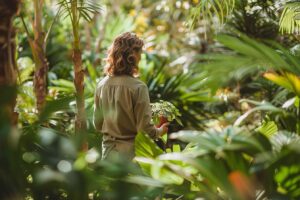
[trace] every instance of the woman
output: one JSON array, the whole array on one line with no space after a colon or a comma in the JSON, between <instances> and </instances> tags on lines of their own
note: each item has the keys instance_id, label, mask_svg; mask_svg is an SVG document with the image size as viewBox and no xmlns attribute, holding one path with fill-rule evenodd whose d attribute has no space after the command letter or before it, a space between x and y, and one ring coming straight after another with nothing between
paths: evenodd
<instances>
[{"instance_id":1,"label":"woman","mask_svg":"<svg viewBox=\"0 0 300 200\"><path fill-rule=\"evenodd\" d=\"M95 93L94 116L94 124L97 130L103 133L102 154L102 159L106 158L113 153L126 154L131 160L134 156L134 140L137 133L141 131L146 133L154 139L160 137L168 131L167 123L163 124L160 128L156 128L151 122L151 110L148 89L145 83L144 83L136 77L138 70L138 64L141 58L142 48L144 44L142 40L132 33L126 32L117 37L108 51L108 55L106 60L107 64L104 70L106 77L98 83Z\"/></svg>"}]
</instances>

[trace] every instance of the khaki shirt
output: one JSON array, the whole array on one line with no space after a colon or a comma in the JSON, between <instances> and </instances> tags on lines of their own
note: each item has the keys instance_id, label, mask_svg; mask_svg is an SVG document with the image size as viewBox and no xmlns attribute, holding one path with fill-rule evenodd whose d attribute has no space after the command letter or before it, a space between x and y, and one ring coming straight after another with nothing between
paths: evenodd
<instances>
[{"instance_id":1,"label":"khaki shirt","mask_svg":"<svg viewBox=\"0 0 300 200\"><path fill-rule=\"evenodd\" d=\"M156 128L151 122L151 115L152 115L148 90L147 85L137 78L125 75L119 76L107 76L98 83L95 93L94 116L94 124L97 130L101 132L105 135L111 136L121 140L134 139L137 133L141 131L147 133L150 137L154 138L158 137L160 130Z\"/></svg>"}]
</instances>

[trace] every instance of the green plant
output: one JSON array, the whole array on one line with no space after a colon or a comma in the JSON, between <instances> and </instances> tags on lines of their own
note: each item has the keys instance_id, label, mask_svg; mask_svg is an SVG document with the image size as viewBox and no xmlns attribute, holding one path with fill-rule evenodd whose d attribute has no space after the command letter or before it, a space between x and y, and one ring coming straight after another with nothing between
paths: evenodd
<instances>
[{"instance_id":1,"label":"green plant","mask_svg":"<svg viewBox=\"0 0 300 200\"><path fill-rule=\"evenodd\" d=\"M226 17L231 14L235 6L235 4L236 0L204 0L202 1L198 1L200 2L196 5L197 6L192 8L191 13L191 17L192 21L191 25L194 26L197 20L202 19L206 19L204 20L210 19L211 21L215 14L219 20L221 24L224 23Z\"/></svg>"},{"instance_id":2,"label":"green plant","mask_svg":"<svg viewBox=\"0 0 300 200\"><path fill-rule=\"evenodd\" d=\"M168 101L178 108L180 115L179 117L184 127L192 127L198 129L203 129L205 121L213 117L215 115L207 109L206 111L204 104L208 102L212 102L216 100L212 96L208 83L207 74L205 73L196 73L192 69L187 73L183 73L180 71L169 74L167 70L167 64L168 60L165 58L155 54L146 54L142 59L140 66L141 79L146 83L149 89L150 98L151 102L156 102L161 100Z\"/></svg>"},{"instance_id":3,"label":"green plant","mask_svg":"<svg viewBox=\"0 0 300 200\"><path fill-rule=\"evenodd\" d=\"M146 173L156 179L165 183L165 194L171 193L179 195L184 194L184 199L194 199L198 197L209 199L256 199L280 197L284 198L297 199L300 195L298 187L299 183L299 162L296 158L299 154L299 136L295 134L287 132L274 132L266 138L265 133L255 132L250 132L242 128L228 127L222 131L208 130L203 132L191 131L183 131L173 134L172 137L189 143L185 149L181 152L163 154L159 153L154 153L153 148L147 148L148 153L142 149L142 145L137 145L137 156L143 156L147 158L137 157L136 159L141 165ZM264 132L274 128L272 126L259 130Z\"/></svg>"},{"instance_id":4,"label":"green plant","mask_svg":"<svg viewBox=\"0 0 300 200\"><path fill-rule=\"evenodd\" d=\"M280 2L276 0L262 1L258 1L238 0L233 10L230 18L227 22L225 27L233 27L243 33L247 35L252 37L257 38L271 39L276 40L278 35L278 20L279 12L276 8L280 6Z\"/></svg>"},{"instance_id":5,"label":"green plant","mask_svg":"<svg viewBox=\"0 0 300 200\"><path fill-rule=\"evenodd\" d=\"M240 79L246 75L244 74L257 73L267 69L287 71L296 74L300 74L299 57L290 52L290 50L273 41L266 41L260 42L255 40L236 30L232 30L232 34L219 34L216 39L226 47L232 50L226 54L215 53L204 55L199 55L195 57L202 61L195 65L196 70L201 71L205 70L209 71L211 76L209 78L217 87L235 77ZM228 74L228 76L224 78L223 74ZM204 62L206 59L207 63Z\"/></svg>"},{"instance_id":6,"label":"green plant","mask_svg":"<svg viewBox=\"0 0 300 200\"><path fill-rule=\"evenodd\" d=\"M300 97L300 78L296 75L292 73L288 72L282 72L279 74L272 72L268 72L264 74L264 76L265 78L273 82L278 85L283 86L281 87L285 88L291 92L293 92L296 96Z\"/></svg>"},{"instance_id":7,"label":"green plant","mask_svg":"<svg viewBox=\"0 0 300 200\"><path fill-rule=\"evenodd\" d=\"M64 109L64 107L68 107L71 98L68 97L64 99L48 101L40 115L39 120L35 123L22 129L17 129L10 125L8 116L4 109L0 109L0 145L3 150L0 155L0 183L2 187L0 194L0 199L14 199L12 198L24 199L28 198L35 199L72 199L76 200L93 198L98 199L108 198L113 199L122 199L141 198L152 199L161 193L162 183L149 177L145 177L135 165L122 157L116 157L104 161L100 159L101 152L95 148L91 148L88 152L82 153L80 139L71 135L65 135L64 133L48 127L43 127L44 121L50 121L53 114ZM9 86L0 90L5 98L1 98L0 103L0 108L4 108L14 97L13 93L17 91Z\"/></svg>"},{"instance_id":8,"label":"green plant","mask_svg":"<svg viewBox=\"0 0 300 200\"><path fill-rule=\"evenodd\" d=\"M36 110L36 99L34 94L33 85L33 76L32 76L35 67L33 61L28 57L22 57L17 60L17 61L19 69L19 77L18 82L17 82L19 87L18 90L17 102L16 111L18 112L19 116L19 122L24 125L25 124L30 124L34 123L37 119L38 118Z\"/></svg>"},{"instance_id":9,"label":"green plant","mask_svg":"<svg viewBox=\"0 0 300 200\"><path fill-rule=\"evenodd\" d=\"M289 34L294 33L299 33L300 27L299 16L300 12L299 14L300 3L297 1L290 1L285 4L285 5L280 18L280 30L282 34L283 33L285 32Z\"/></svg>"},{"instance_id":10,"label":"green plant","mask_svg":"<svg viewBox=\"0 0 300 200\"><path fill-rule=\"evenodd\" d=\"M83 65L81 48L80 25L80 20L84 19L87 21L91 21L92 19L91 15L97 13L100 8L99 8L98 4L96 4L87 0L71 0L69 1L65 0L61 0L59 4L63 7L62 11L62 15L64 15L70 19L72 25L73 45L73 50L72 59L74 67L74 83L76 91L75 97L76 99L76 103L75 126L75 134L81 134L86 132L87 128L86 113L85 109L84 88L84 70ZM83 151L88 149L85 139L88 136L83 135L83 140L82 145Z\"/></svg>"},{"instance_id":11,"label":"green plant","mask_svg":"<svg viewBox=\"0 0 300 200\"><path fill-rule=\"evenodd\" d=\"M170 121L176 120L177 123L181 125L182 125L182 123L179 117L181 115L178 109L171 103L166 101L160 100L160 101L155 103L151 103L152 113L152 118L154 122L154 124L159 124L161 116L167 119L167 121L172 122Z\"/></svg>"},{"instance_id":12,"label":"green plant","mask_svg":"<svg viewBox=\"0 0 300 200\"><path fill-rule=\"evenodd\" d=\"M51 21L61 6L59 26L54 26L48 40L47 55L49 63L48 92L45 106L38 115L34 109L35 101L32 82L34 65L26 56L31 56L24 32L18 20L13 23L19 30L17 40L19 74L18 103L15 111L19 112L19 126L11 126L6 107L13 108L14 87L1 87L0 100L0 199L175 199L221 199L225 200L268 199L300 199L299 135L300 125L299 90L300 60L297 47L293 45L292 36L277 37L278 17L281 11L278 6L283 1L271 0L251 0L137 1L102 1L103 13L97 13L98 7L94 0L54 0L45 2L44 10L38 10L39 19L43 16L42 24L46 27L52 26ZM102 134L97 133L91 123L96 82L104 74L96 72L104 65L98 65L105 56L105 51L116 35L125 31L134 31L144 39L147 53L143 54L139 68L140 78L148 85L152 104L154 121L158 121L161 114L172 120L169 129L168 141L179 143L162 150L145 133L138 133L135 140L136 160L142 169L120 157L113 157L109 160L100 160ZM81 105L80 109L86 112L87 129L82 132L88 136L90 151L81 152L82 134L75 135L74 115L84 116L76 111L76 98ZM280 23L287 26L285 31L298 32L298 2L287 3ZM33 2L24 1L23 13L26 24L30 20ZM14 30L9 35L3 34L3 51L9 50L8 38L14 38ZM2 66L13 67L12 54L3 59ZM220 35L213 41L213 33L221 27L227 32ZM187 30L186 21L189 14L195 30ZM11 11L0 3L0 13L4 16ZM239 31L222 25L225 21ZM182 128L202 131L177 131ZM76 68L72 69L72 55ZM9 22L5 17L0 23ZM52 9L53 2L59 4ZM280 41L280 45L269 39ZM11 51L15 41L11 40ZM289 46L294 46L291 53Z\"/></svg>"},{"instance_id":13,"label":"green plant","mask_svg":"<svg viewBox=\"0 0 300 200\"><path fill-rule=\"evenodd\" d=\"M74 119L75 113L75 88L73 82L68 80L62 79L58 79L56 80L52 80L52 84L49 88L53 96L51 96L52 100L62 101L60 105L62 105L61 109L49 116L46 120L51 124L53 128L67 135L74 135L74 123L72 123ZM87 131L90 133L87 135L90 146L95 147L101 150L101 144L100 146L102 135L96 132L93 125L92 120L93 117L94 93L96 86L96 80L100 75L92 65L88 62L86 62L87 70L88 73L85 77L85 89L84 91L85 109L87 117Z\"/></svg>"}]
</instances>

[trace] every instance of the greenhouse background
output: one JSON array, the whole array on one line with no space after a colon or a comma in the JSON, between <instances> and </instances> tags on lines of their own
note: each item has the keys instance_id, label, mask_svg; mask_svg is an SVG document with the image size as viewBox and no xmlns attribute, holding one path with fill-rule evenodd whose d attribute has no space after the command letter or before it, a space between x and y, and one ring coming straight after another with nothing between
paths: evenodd
<instances>
[{"instance_id":1,"label":"greenhouse background","mask_svg":"<svg viewBox=\"0 0 300 200\"><path fill-rule=\"evenodd\" d=\"M118 200L135 199L177 200L181 199L268 200L300 199L300 36L300 2L278 0L75 0L0 0L0 199L9 200L30 199L114 199ZM94 95L97 84L105 75L103 70L108 49L116 37L125 32L132 32L138 35L145 43L139 67L139 78L148 86L153 115L153 122L157 123L162 112L170 123L168 134L155 142L144 133L138 133L135 139L135 157L132 161L118 155L102 160L101 151L102 134L95 130L93 123Z\"/></svg>"}]
</instances>

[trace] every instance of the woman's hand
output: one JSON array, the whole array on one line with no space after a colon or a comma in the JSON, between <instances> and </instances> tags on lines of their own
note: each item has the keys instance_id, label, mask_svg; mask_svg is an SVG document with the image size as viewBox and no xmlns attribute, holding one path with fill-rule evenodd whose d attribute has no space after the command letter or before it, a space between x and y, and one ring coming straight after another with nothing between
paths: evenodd
<instances>
[{"instance_id":1,"label":"woman's hand","mask_svg":"<svg viewBox=\"0 0 300 200\"><path fill-rule=\"evenodd\" d=\"M168 122L163 124L162 124L160 128L159 127L160 132L159 130L160 134L160 137L167 133L168 131L168 127L169 123Z\"/></svg>"}]
</instances>

